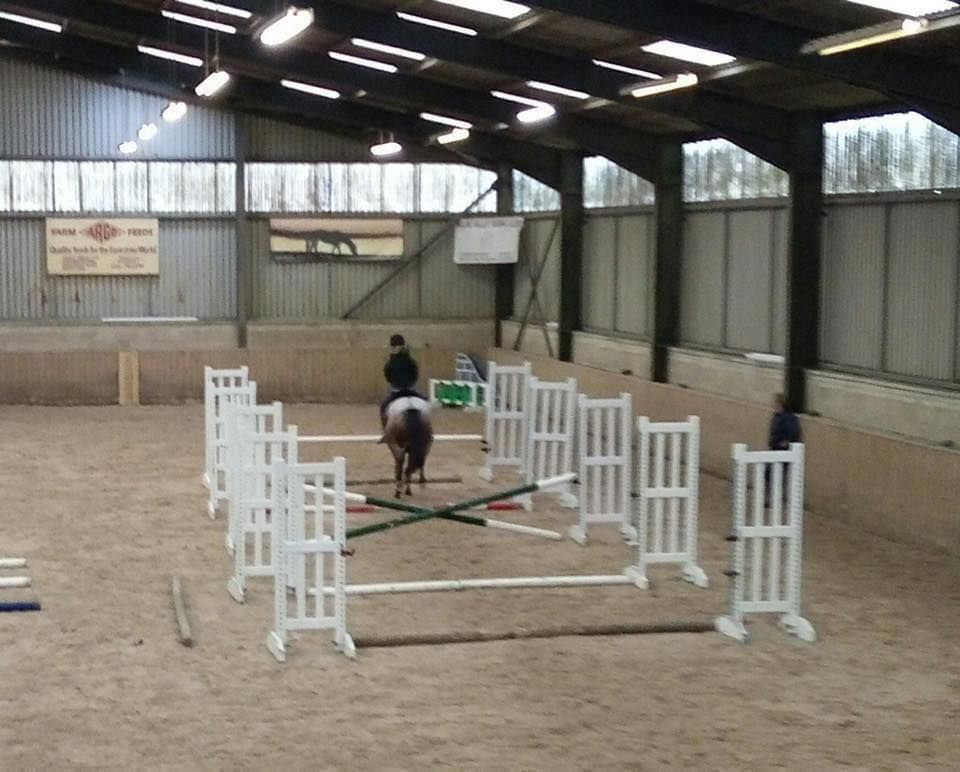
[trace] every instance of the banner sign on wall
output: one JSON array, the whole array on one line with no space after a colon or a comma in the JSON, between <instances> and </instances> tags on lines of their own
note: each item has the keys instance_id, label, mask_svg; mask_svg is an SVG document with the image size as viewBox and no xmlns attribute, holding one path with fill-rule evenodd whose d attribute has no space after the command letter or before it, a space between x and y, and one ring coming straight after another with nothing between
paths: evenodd
<instances>
[{"instance_id":1,"label":"banner sign on wall","mask_svg":"<svg viewBox=\"0 0 960 772\"><path fill-rule=\"evenodd\" d=\"M456 227L454 249L454 262L460 264L493 264L516 263L518 259L520 234L524 223L524 217L498 217L496 218L468 218L461 220Z\"/></svg>"},{"instance_id":2,"label":"banner sign on wall","mask_svg":"<svg viewBox=\"0 0 960 772\"><path fill-rule=\"evenodd\" d=\"M46 238L47 272L51 275L159 275L159 224L157 219L100 218L92 219L51 218L46 220Z\"/></svg>"},{"instance_id":3,"label":"banner sign on wall","mask_svg":"<svg viewBox=\"0 0 960 772\"><path fill-rule=\"evenodd\" d=\"M274 261L286 263L311 263L342 259L372 261L401 259L404 254L404 224L402 219L362 218L272 218L270 222L270 248Z\"/></svg>"}]
</instances>

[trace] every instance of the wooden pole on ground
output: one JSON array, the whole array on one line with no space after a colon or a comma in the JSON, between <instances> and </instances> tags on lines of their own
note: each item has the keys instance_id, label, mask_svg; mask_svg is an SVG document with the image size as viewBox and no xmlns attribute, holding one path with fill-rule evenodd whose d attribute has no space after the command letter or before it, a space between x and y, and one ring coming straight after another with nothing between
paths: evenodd
<instances>
[{"instance_id":1,"label":"wooden pole on ground","mask_svg":"<svg viewBox=\"0 0 960 772\"><path fill-rule=\"evenodd\" d=\"M186 611L180 579L177 575L172 578L172 592L173 602L178 628L178 637L182 645L188 647L192 647L194 643L189 622Z\"/></svg>"},{"instance_id":2,"label":"wooden pole on ground","mask_svg":"<svg viewBox=\"0 0 960 772\"><path fill-rule=\"evenodd\" d=\"M652 623L627 623L603 625L590 625L523 629L508 631L487 631L479 630L444 633L421 633L360 637L354 639L357 648L381 648L476 643L526 639L541 639L565 637L697 633L713 632L716 624L710 620L685 620L672 622Z\"/></svg>"}]
</instances>

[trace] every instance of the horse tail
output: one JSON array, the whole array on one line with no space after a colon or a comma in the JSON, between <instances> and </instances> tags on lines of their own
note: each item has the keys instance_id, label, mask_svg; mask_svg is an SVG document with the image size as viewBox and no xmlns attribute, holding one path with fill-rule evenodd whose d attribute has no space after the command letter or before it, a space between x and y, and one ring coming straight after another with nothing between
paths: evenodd
<instances>
[{"instance_id":1,"label":"horse tail","mask_svg":"<svg viewBox=\"0 0 960 772\"><path fill-rule=\"evenodd\" d=\"M424 467L429 443L429 428L420 411L415 409L405 411L409 459L408 468L412 471L419 470Z\"/></svg>"}]
</instances>

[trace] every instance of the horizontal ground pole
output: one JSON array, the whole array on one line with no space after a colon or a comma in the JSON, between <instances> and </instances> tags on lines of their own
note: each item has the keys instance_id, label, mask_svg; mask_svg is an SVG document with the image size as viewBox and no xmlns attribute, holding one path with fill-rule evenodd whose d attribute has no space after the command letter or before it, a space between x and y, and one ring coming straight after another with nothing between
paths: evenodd
<instances>
[{"instance_id":1,"label":"horizontal ground pole","mask_svg":"<svg viewBox=\"0 0 960 772\"><path fill-rule=\"evenodd\" d=\"M41 610L41 603L34 601L24 601L20 602L0 602L0 613L24 612L39 611Z\"/></svg>"},{"instance_id":2,"label":"horizontal ground pole","mask_svg":"<svg viewBox=\"0 0 960 772\"><path fill-rule=\"evenodd\" d=\"M408 581L347 585L345 589L346 595L364 596L390 594L443 592L455 592L473 590L584 587L591 586L625 586L634 584L633 579L625 574L609 575L557 576L538 576L480 579ZM333 594L333 588L325 588L326 594Z\"/></svg>"},{"instance_id":3,"label":"horizontal ground pole","mask_svg":"<svg viewBox=\"0 0 960 772\"><path fill-rule=\"evenodd\" d=\"M509 631L470 631L443 633L420 633L362 637L353 639L357 649L480 643L512 640L633 635L706 633L715 631L713 621L683 620L684 621L561 627L524 629Z\"/></svg>"},{"instance_id":4,"label":"horizontal ground pole","mask_svg":"<svg viewBox=\"0 0 960 772\"><path fill-rule=\"evenodd\" d=\"M23 568L27 566L27 560L24 558L0 558L0 569L6 569Z\"/></svg>"},{"instance_id":5,"label":"horizontal ground pole","mask_svg":"<svg viewBox=\"0 0 960 772\"><path fill-rule=\"evenodd\" d=\"M31 584L31 578L24 576L15 576L11 577L0 577L0 588L18 588L29 587Z\"/></svg>"},{"instance_id":6,"label":"horizontal ground pole","mask_svg":"<svg viewBox=\"0 0 960 772\"><path fill-rule=\"evenodd\" d=\"M301 443L378 443L383 435L370 435L329 435L301 436L296 439ZM433 435L433 441L478 442L483 440L482 435L464 434Z\"/></svg>"}]
</instances>

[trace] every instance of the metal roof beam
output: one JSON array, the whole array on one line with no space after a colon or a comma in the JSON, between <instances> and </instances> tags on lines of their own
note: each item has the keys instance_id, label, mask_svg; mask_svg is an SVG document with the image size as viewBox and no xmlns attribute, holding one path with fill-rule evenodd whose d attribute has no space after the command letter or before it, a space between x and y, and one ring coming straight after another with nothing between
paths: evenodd
<instances>
[{"instance_id":1,"label":"metal roof beam","mask_svg":"<svg viewBox=\"0 0 960 772\"><path fill-rule=\"evenodd\" d=\"M421 144L429 140L423 123L402 114L338 100L320 103L303 99L287 89L239 77L219 106L245 113L263 116L313 129L329 131L359 140L357 129L377 128L395 133L397 137L409 143ZM108 81L117 86L139 90L172 99L183 100L207 107L211 105L193 95L190 81L186 77L195 71L191 68L173 65L165 78L148 66L141 55L118 45L95 42L66 35L58 36L0 20L0 37L51 57L62 67L66 61L77 63L74 68ZM461 159L444 148L417 148L418 157L451 162ZM518 153L528 152L525 145L506 138L497 141Z\"/></svg>"},{"instance_id":2,"label":"metal roof beam","mask_svg":"<svg viewBox=\"0 0 960 772\"><path fill-rule=\"evenodd\" d=\"M829 57L800 54L801 46L817 36L815 32L749 14L709 5L693 0L644 0L640 12L632 4L613 0L530 0L538 7L671 39L675 41L722 51L736 56L768 62L801 71L811 72L837 80L881 91L915 105L920 110L945 105L955 108L960 107L956 86L960 79L960 69L943 61L931 67L931 62L912 56L887 50L865 50Z\"/></svg>"},{"instance_id":3,"label":"metal roof beam","mask_svg":"<svg viewBox=\"0 0 960 772\"><path fill-rule=\"evenodd\" d=\"M530 80L543 80L614 101L622 99L620 89L635 83L637 78L598 68L587 60L580 60L533 50L488 37L468 37L421 25L406 22L391 14L371 12L342 2L317 3L315 24L321 28L350 38L357 37L414 50L434 58L496 73L502 73ZM275 4L270 0L250 0L245 7L259 14L267 14Z\"/></svg>"},{"instance_id":4,"label":"metal roof beam","mask_svg":"<svg viewBox=\"0 0 960 772\"><path fill-rule=\"evenodd\" d=\"M371 12L339 2L325 2L317 8L317 24L325 29L350 37L363 37L378 42L414 50L437 59L530 80L544 80L563 87L579 90L601 99L673 115L680 115L700 125L717 131L738 144L749 142L767 155L773 154L772 146L781 143L787 116L782 111L759 104L728 98L715 92L697 91L695 96L681 99L645 99L640 103L625 94L625 90L638 82L639 78L597 67L588 59L578 59L536 51L503 41L480 37L470 38L404 21L391 14ZM256 13L269 16L274 6L273 0L248 0L246 6Z\"/></svg>"},{"instance_id":5,"label":"metal roof beam","mask_svg":"<svg viewBox=\"0 0 960 772\"><path fill-rule=\"evenodd\" d=\"M426 109L451 111L493 123L510 123L515 119L516 107L483 93L445 85L399 73L391 75L332 60L326 56L293 47L284 47L278 50L265 49L247 36L228 36L219 37L220 62L230 71L262 78L265 70L349 91L363 91L392 99L402 96L404 102ZM75 3L64 0L34 0L33 9L68 19L67 32L71 20L118 32L161 46L167 45L202 57L208 46L208 35L202 30L168 21L159 15L96 0ZM175 43L170 42L170 24L176 24Z\"/></svg>"}]
</instances>

